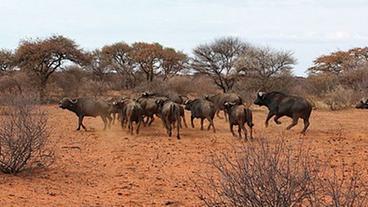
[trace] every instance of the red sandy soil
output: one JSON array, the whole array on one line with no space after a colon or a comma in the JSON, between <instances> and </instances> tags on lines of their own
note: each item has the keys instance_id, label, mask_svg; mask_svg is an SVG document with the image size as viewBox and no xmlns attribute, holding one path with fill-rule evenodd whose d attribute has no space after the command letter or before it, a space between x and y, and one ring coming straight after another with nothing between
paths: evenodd
<instances>
[{"instance_id":1,"label":"red sandy soil","mask_svg":"<svg viewBox=\"0 0 368 207\"><path fill-rule=\"evenodd\" d=\"M110 130L102 131L103 124L100 118L88 118L84 120L89 132L76 131L77 117L69 111L59 109L55 106L44 106L49 115L49 123L52 128L51 141L56 153L56 163L46 170L22 173L16 176L0 174L0 206L166 206L202 206L194 188L194 184L197 175L211 172L212 168L207 162L211 152L230 152L236 146L246 143L231 136L226 122L222 119L215 119L216 132L199 130L199 121L195 122L197 128L182 129L182 139L168 138L158 118L151 127L142 127L139 135L129 136L126 129L121 129L117 123ZM352 109L338 112L316 111L312 112L311 125L306 136L301 136L302 121L290 131L284 130L291 120L287 118L281 118L282 123L279 127L272 121L267 129L263 126L266 115L266 110L254 110L255 138L264 137L271 140L275 140L279 137L283 137L291 144L302 143L312 149L313 158L330 161L331 165L342 166L357 166L368 174L368 111ZM187 112L187 123L190 116Z\"/></svg>"}]
</instances>

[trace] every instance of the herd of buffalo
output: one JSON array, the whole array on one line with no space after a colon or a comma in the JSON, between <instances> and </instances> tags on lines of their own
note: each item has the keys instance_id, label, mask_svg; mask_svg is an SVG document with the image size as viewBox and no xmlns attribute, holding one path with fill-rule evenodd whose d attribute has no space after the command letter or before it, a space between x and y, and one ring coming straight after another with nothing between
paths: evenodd
<instances>
[{"instance_id":1,"label":"herd of buffalo","mask_svg":"<svg viewBox=\"0 0 368 207\"><path fill-rule=\"evenodd\" d=\"M160 118L167 131L168 136L172 137L172 130L176 128L176 136L180 140L180 128L182 128L182 120L186 128L185 110L191 111L191 125L194 129L193 119L201 119L201 130L203 130L203 123L205 119L209 122L208 131L212 128L213 132L216 132L214 121L215 114L219 117L219 111L224 111L225 118L229 123L231 133L236 136L233 130L234 125L238 125L238 135L242 139L242 130L247 140L247 131L244 124L247 124L250 129L250 138L253 138L252 131L253 125L252 110L245 106L241 97L234 93L224 93L213 95L208 95L193 99L184 96L176 95L164 95L155 93L145 92L136 98L126 98L128 97L113 98L107 101L90 98L76 98L78 99L63 98L59 104L60 108L69 110L75 113L78 117L78 131L82 127L87 130L83 123L83 117L88 116L96 117L100 116L104 123L104 130L117 120L115 119L120 119L122 127L128 127L129 132L133 135L135 122L136 126L136 134L138 134L141 124L149 127L154 120L155 116ZM301 133L305 133L310 124L309 120L313 106L305 99L301 97L288 95L280 92L257 92L257 96L254 104L267 107L269 111L265 123L267 127L269 120L273 117L276 124L280 124L279 118L286 116L292 118L292 123L286 128L289 130L297 124L299 118L304 119L304 127ZM361 101L361 107L368 106L368 101Z\"/></svg>"}]
</instances>

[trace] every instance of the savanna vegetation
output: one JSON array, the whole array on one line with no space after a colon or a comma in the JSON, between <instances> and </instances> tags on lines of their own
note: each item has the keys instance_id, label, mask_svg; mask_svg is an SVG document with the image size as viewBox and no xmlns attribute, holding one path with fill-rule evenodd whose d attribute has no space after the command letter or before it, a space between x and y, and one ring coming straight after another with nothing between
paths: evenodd
<instances>
[{"instance_id":1,"label":"savanna vegetation","mask_svg":"<svg viewBox=\"0 0 368 207\"><path fill-rule=\"evenodd\" d=\"M367 95L368 81L368 48L355 48L345 51L338 51L318 57L314 61L312 66L306 70L308 77L299 77L292 74L297 61L291 51L253 45L238 38L232 37L219 38L207 43L201 43L193 49L193 54L187 54L177 49L166 47L158 43L137 42L129 44L122 41L91 51L86 51L71 39L61 36L52 36L45 39L30 39L20 41L19 46L14 50L4 49L0 50L0 86L2 95L28 93L37 94L44 103L54 102L65 96L77 97L82 96L108 96L145 90L158 91L168 91L181 94L198 94L234 91L243 96L245 100L252 101L255 91L260 90L268 91L276 90L306 97L314 104L316 108L336 110L350 107L361 98Z\"/></svg>"}]
</instances>

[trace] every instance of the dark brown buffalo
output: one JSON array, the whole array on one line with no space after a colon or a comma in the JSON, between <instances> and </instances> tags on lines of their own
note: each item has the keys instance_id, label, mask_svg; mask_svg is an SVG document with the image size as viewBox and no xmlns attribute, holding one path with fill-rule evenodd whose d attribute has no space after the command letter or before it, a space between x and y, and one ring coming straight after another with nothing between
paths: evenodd
<instances>
[{"instance_id":1,"label":"dark brown buffalo","mask_svg":"<svg viewBox=\"0 0 368 207\"><path fill-rule=\"evenodd\" d=\"M118 119L120 119L120 112L118 108L116 107L116 103L121 101L127 99L127 97L113 97L107 100L107 101L110 105L111 106L110 109L110 113L112 117L112 124L115 124L115 120Z\"/></svg>"},{"instance_id":2,"label":"dark brown buffalo","mask_svg":"<svg viewBox=\"0 0 368 207\"><path fill-rule=\"evenodd\" d=\"M121 121L121 125L123 128L125 124L127 121L128 127L128 131L129 129L130 134L133 134L134 129L133 125L134 121L137 125L136 132L136 134L139 134L140 125L143 120L144 111L140 104L135 100L130 99L126 99L115 103L115 106L119 109L120 113Z\"/></svg>"},{"instance_id":3,"label":"dark brown buffalo","mask_svg":"<svg viewBox=\"0 0 368 207\"><path fill-rule=\"evenodd\" d=\"M95 117L100 116L102 119L104 123L104 130L105 130L107 126L111 127L111 123L112 119L110 115L110 111L111 107L107 102L101 100L97 100L90 98L78 98L76 99L64 98L59 102L59 107L63 109L66 109L75 113L78 117L78 126L77 130L79 130L82 125L83 129L87 130L85 126L83 124L83 120L85 116Z\"/></svg>"},{"instance_id":4,"label":"dark brown buffalo","mask_svg":"<svg viewBox=\"0 0 368 207\"><path fill-rule=\"evenodd\" d=\"M160 114L159 116L163 122L164 125L167 131L168 136L171 137L172 135L172 129L176 127L177 131L177 139L180 139L180 130L181 122L180 109L180 105L171 101L172 100L158 100L156 101L159 107Z\"/></svg>"},{"instance_id":5,"label":"dark brown buffalo","mask_svg":"<svg viewBox=\"0 0 368 207\"><path fill-rule=\"evenodd\" d=\"M137 99L137 102L140 103L144 111L144 117L146 117L146 121L144 123L149 125L147 126L150 126L154 120L154 115L160 114L159 113L159 107L156 101L158 100L162 100L165 101L169 99L165 97L148 96L143 93L142 96Z\"/></svg>"},{"instance_id":6,"label":"dark brown buffalo","mask_svg":"<svg viewBox=\"0 0 368 207\"><path fill-rule=\"evenodd\" d=\"M265 123L266 128L270 119L274 116L274 121L278 124L282 124L278 119L284 116L288 116L293 120L291 124L287 127L287 131L293 127L298 124L298 119L301 118L304 120L304 127L301 133L305 134L306 131L310 124L309 120L311 113L312 109L312 105L305 99L301 97L287 95L283 93L274 91L269 93L263 92L258 92L256 100L255 99L254 104L261 106L266 106L269 110Z\"/></svg>"},{"instance_id":7,"label":"dark brown buffalo","mask_svg":"<svg viewBox=\"0 0 368 207\"><path fill-rule=\"evenodd\" d=\"M145 92L138 98L138 102L140 103L144 110L145 115L147 118L147 122L149 127L154 120L154 115L158 116L160 115L159 113L158 106L156 102L158 100L164 100L162 101L170 100L176 103L178 103L170 98L156 93ZM186 128L187 126L185 118L185 113L184 109L185 108L180 105L180 114L183 121ZM182 100L179 102L184 102L182 101L187 99L183 98L185 96L180 96L180 98L176 101Z\"/></svg>"},{"instance_id":8,"label":"dark brown buffalo","mask_svg":"<svg viewBox=\"0 0 368 207\"><path fill-rule=\"evenodd\" d=\"M218 115L220 111L224 111L225 120L227 120L227 115L224 107L224 103L227 102L231 102L236 104L239 105L243 104L243 102L242 98L238 95L234 93L219 93L221 94L211 95L206 95L205 98L206 99L214 103L216 110L217 117L222 118Z\"/></svg>"},{"instance_id":9,"label":"dark brown buffalo","mask_svg":"<svg viewBox=\"0 0 368 207\"><path fill-rule=\"evenodd\" d=\"M199 98L200 99L188 100L185 103L185 109L191 111L191 125L193 129L194 127L193 119L197 118L201 119L201 130L203 130L203 122L206 118L209 122L208 129L208 131L212 125L213 131L213 132L217 132L216 131L213 120L216 112L216 108L213 103L207 100Z\"/></svg>"},{"instance_id":10,"label":"dark brown buffalo","mask_svg":"<svg viewBox=\"0 0 368 207\"><path fill-rule=\"evenodd\" d=\"M230 131L232 132L233 136L236 136L233 130L233 125L238 125L238 130L239 138L242 138L241 131L243 130L246 139L248 140L247 135L247 131L244 125L245 125L246 122L250 129L250 137L252 140L253 136L253 125L254 127L253 120L252 111L248 108L247 108L243 105L239 105L235 103L229 102L225 102L224 104L225 110L228 114L229 115L229 119Z\"/></svg>"}]
</instances>

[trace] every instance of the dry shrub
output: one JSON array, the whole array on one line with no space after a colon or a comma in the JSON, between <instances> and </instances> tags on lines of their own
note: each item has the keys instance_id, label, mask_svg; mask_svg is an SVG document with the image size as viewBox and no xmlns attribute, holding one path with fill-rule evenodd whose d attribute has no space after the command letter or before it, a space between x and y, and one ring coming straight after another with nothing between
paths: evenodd
<instances>
[{"instance_id":1,"label":"dry shrub","mask_svg":"<svg viewBox=\"0 0 368 207\"><path fill-rule=\"evenodd\" d=\"M314 164L309 161L307 155L302 153L293 154L290 148L283 141L278 143L275 147L270 147L272 146L264 140L258 142L246 145L241 150L235 159L230 159L230 156L225 154L220 157L216 157L212 159L211 163L218 173L219 181L213 178L206 180L210 190L203 188L199 188L200 198L207 206L257 206L261 207L268 206L297 206L309 203L315 191L314 181L318 176L318 172Z\"/></svg>"},{"instance_id":2,"label":"dry shrub","mask_svg":"<svg viewBox=\"0 0 368 207\"><path fill-rule=\"evenodd\" d=\"M0 129L0 170L5 173L16 174L27 169L32 169L38 167L49 167L53 162L54 158L53 151L48 148L49 129L47 125L47 114L32 104L35 100L18 97L9 101L9 106L7 109L7 115L2 118Z\"/></svg>"},{"instance_id":3,"label":"dry shrub","mask_svg":"<svg viewBox=\"0 0 368 207\"><path fill-rule=\"evenodd\" d=\"M217 92L216 88L213 83L212 80L204 76L193 76L195 77L187 76L176 76L168 80L164 81L161 79L156 79L151 82L146 81L142 83L133 90L139 93L143 91L149 91L158 93L163 94L175 94L186 95L199 96L203 94L208 94Z\"/></svg>"},{"instance_id":4,"label":"dry shrub","mask_svg":"<svg viewBox=\"0 0 368 207\"><path fill-rule=\"evenodd\" d=\"M342 182L339 176L331 177L326 172L327 169L322 164L312 160L309 151L303 145L298 148L293 148L281 140L274 145L272 145L263 138L253 143L248 143L242 147L238 153L230 154L229 153L213 156L210 162L215 171L215 175L200 175L200 179L195 183L199 198L202 200L205 206L251 206L255 207L278 206L363 206L367 198L368 189L362 178L356 174L348 175L344 175L346 180L352 182Z\"/></svg>"},{"instance_id":5,"label":"dry shrub","mask_svg":"<svg viewBox=\"0 0 368 207\"><path fill-rule=\"evenodd\" d=\"M357 169L352 169L349 174L343 167L339 173L335 169L332 175L326 175L324 179L321 180L320 185L321 193L320 191L321 198L317 200L319 206L329 206L358 207L363 207L367 206L368 200L368 186L366 183L367 181L363 179L363 175L365 172L358 171Z\"/></svg>"},{"instance_id":6,"label":"dry shrub","mask_svg":"<svg viewBox=\"0 0 368 207\"><path fill-rule=\"evenodd\" d=\"M356 97L354 96L354 92L355 93L353 89L348 89L343 87L339 85L333 90L326 94L325 103L329 106L331 110L339 110L344 109L350 107L356 102Z\"/></svg>"},{"instance_id":7,"label":"dry shrub","mask_svg":"<svg viewBox=\"0 0 368 207\"><path fill-rule=\"evenodd\" d=\"M91 80L86 80L80 87L80 95L85 96L95 96L93 97L103 96L109 89L108 85L104 82L103 81Z\"/></svg>"},{"instance_id":8,"label":"dry shrub","mask_svg":"<svg viewBox=\"0 0 368 207\"><path fill-rule=\"evenodd\" d=\"M16 94L29 93L30 91L34 91L34 87L31 86L31 81L28 75L25 73L17 71L14 71L14 72L6 74L7 75L0 76L0 88L1 94L12 94L12 95Z\"/></svg>"},{"instance_id":9,"label":"dry shrub","mask_svg":"<svg viewBox=\"0 0 368 207\"><path fill-rule=\"evenodd\" d=\"M326 93L335 89L338 83L338 81L337 77L330 75L326 75L320 74L322 75L313 75L308 77L306 82L307 82L306 86L309 94L320 97L324 96Z\"/></svg>"}]
</instances>

